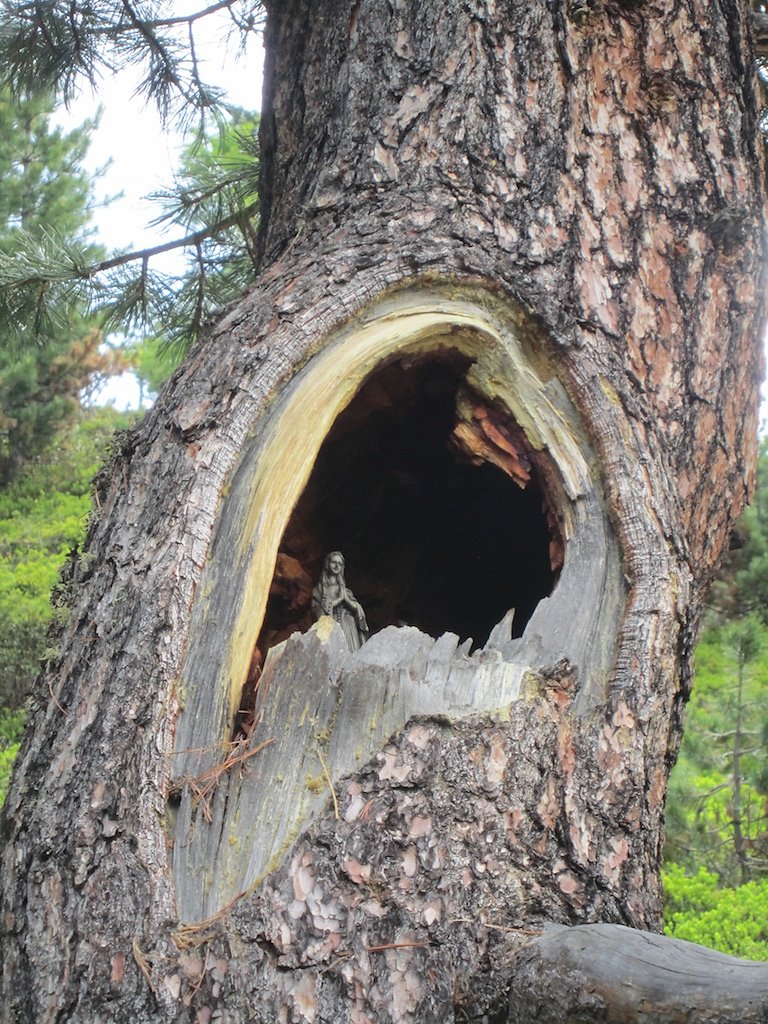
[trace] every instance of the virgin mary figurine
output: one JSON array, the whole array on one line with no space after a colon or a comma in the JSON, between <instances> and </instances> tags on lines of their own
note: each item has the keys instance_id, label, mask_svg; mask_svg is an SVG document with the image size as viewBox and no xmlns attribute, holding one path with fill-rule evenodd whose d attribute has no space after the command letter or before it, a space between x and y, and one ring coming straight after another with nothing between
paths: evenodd
<instances>
[{"instance_id":1,"label":"virgin mary figurine","mask_svg":"<svg viewBox=\"0 0 768 1024\"><path fill-rule=\"evenodd\" d=\"M336 550L326 556L321 577L312 594L312 614L317 621L322 615L329 615L341 626L351 652L359 649L368 636L369 630L364 610L347 587L344 578L345 561L343 555Z\"/></svg>"}]
</instances>

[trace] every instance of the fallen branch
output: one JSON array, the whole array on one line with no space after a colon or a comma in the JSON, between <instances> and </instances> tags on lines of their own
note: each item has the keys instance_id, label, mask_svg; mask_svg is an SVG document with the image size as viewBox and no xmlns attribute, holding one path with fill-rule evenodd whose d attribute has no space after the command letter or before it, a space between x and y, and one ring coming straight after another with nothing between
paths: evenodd
<instances>
[{"instance_id":1,"label":"fallen branch","mask_svg":"<svg viewBox=\"0 0 768 1024\"><path fill-rule=\"evenodd\" d=\"M511 981L508 1024L570 1024L590 1020L613 1024L762 1024L768 1019L768 963L747 961L669 937L612 924L572 926L551 926L516 954L510 964Z\"/></svg>"}]
</instances>

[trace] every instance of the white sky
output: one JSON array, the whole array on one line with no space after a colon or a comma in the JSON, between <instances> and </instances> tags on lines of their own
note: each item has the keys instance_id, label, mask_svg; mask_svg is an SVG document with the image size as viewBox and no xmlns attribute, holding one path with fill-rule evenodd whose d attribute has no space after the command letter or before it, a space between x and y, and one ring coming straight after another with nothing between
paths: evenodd
<instances>
[{"instance_id":1,"label":"white sky","mask_svg":"<svg viewBox=\"0 0 768 1024\"><path fill-rule=\"evenodd\" d=\"M103 110L100 127L94 132L86 166L93 171L110 163L108 170L97 184L96 193L101 198L123 192L123 198L95 211L94 222L101 240L111 248L141 247L162 240L157 231L146 226L155 214L143 197L169 183L184 139L176 133L163 129L157 111L133 95L136 78L126 71L103 80L97 94L86 89L60 117L62 124L75 125ZM250 110L259 110L261 105L263 54L258 37L254 35L245 54L238 57L236 47L227 48L226 43L230 22L224 13L200 20L195 35L204 80L225 90L226 101ZM174 14L196 8L197 4L177 2L173 5Z\"/></svg>"},{"instance_id":2,"label":"white sky","mask_svg":"<svg viewBox=\"0 0 768 1024\"><path fill-rule=\"evenodd\" d=\"M97 239L109 249L145 248L173 238L178 234L178 226L166 233L149 224L159 211L145 198L153 192L170 185L184 140L179 134L163 128L157 111L133 95L136 78L126 71L102 81L97 94L85 88L68 109L60 112L55 119L65 127L75 127L102 109L100 126L93 134L88 156L84 163L89 173L107 167L95 186L97 201L92 220ZM203 80L226 90L226 102L254 111L261 107L263 55L259 37L253 34L245 54L238 54L236 42L228 48L227 41L231 23L224 12L201 20L195 30L196 49L201 62ZM100 395L99 401L114 401L120 408L138 405L138 387L132 375L127 374L111 381ZM182 263L177 255L158 257L155 267L173 269ZM199 9L200 5L177 0L172 6L173 15ZM107 205L104 201L109 196L120 196Z\"/></svg>"}]
</instances>

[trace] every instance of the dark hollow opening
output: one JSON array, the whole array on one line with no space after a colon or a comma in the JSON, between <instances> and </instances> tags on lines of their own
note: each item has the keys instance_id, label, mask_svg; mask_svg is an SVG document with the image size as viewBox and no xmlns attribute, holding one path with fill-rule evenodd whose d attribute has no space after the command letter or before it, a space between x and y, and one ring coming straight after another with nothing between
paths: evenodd
<instances>
[{"instance_id":1,"label":"dark hollow opening","mask_svg":"<svg viewBox=\"0 0 768 1024\"><path fill-rule=\"evenodd\" d=\"M477 465L450 439L457 421L456 405L470 361L455 354L445 354L425 360L398 360L373 374L338 419L321 448L312 475L284 533L254 664L257 668L267 650L294 632L311 626L310 596L327 552L340 549L346 560L346 583L367 613L371 634L390 624L411 624L436 637L449 630L480 647L510 607L515 609L513 635L520 635L539 601L553 589L563 546L547 524L555 521L552 502L543 495L533 452L520 454L530 473L524 489L502 470L487 462ZM521 433L508 416L499 429L515 431L519 451Z\"/></svg>"}]
</instances>

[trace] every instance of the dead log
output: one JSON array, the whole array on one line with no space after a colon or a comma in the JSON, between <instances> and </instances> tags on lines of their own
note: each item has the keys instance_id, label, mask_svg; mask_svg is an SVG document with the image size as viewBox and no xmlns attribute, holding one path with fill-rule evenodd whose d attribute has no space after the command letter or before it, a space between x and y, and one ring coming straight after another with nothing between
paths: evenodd
<instances>
[{"instance_id":1,"label":"dead log","mask_svg":"<svg viewBox=\"0 0 768 1024\"><path fill-rule=\"evenodd\" d=\"M509 1024L526 1024L534 1019L539 1024L563 1024L595 1019L610 1024L759 1024L768 1015L768 964L742 960L690 943L617 925L594 924L568 928L553 926L526 945L513 961Z\"/></svg>"}]
</instances>

